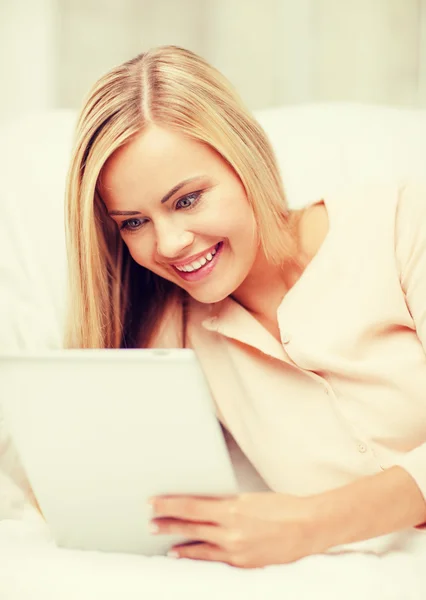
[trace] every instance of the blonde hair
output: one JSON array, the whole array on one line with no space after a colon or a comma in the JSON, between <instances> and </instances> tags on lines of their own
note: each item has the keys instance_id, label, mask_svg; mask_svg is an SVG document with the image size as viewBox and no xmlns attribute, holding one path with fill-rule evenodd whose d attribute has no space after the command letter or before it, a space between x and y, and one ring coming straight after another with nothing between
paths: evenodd
<instances>
[{"instance_id":1,"label":"blonde hair","mask_svg":"<svg viewBox=\"0 0 426 600\"><path fill-rule=\"evenodd\" d=\"M108 158L152 122L174 129L208 145L219 153L233 169L243 184L257 224L259 240L267 259L273 264L280 265L293 253L293 236L289 228L285 197L274 154L263 130L246 108L225 77L200 57L190 51L174 46L162 46L150 50L115 68L99 79L89 94L78 120L75 143L68 175L66 197L66 221L69 273L69 306L65 346L84 348L115 348L147 345L163 315L167 303L173 298L184 301L186 293L174 284L161 278L136 264L130 256L116 226L108 216L97 187L100 173Z\"/></svg>"}]
</instances>

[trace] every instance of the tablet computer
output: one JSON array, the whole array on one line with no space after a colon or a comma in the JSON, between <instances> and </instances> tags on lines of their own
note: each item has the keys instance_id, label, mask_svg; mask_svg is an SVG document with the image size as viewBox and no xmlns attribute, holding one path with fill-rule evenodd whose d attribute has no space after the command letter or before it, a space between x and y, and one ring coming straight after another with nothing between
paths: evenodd
<instances>
[{"instance_id":1,"label":"tablet computer","mask_svg":"<svg viewBox=\"0 0 426 600\"><path fill-rule=\"evenodd\" d=\"M154 535L149 533L150 511L147 497L164 494L213 495L238 493L237 481L207 383L193 349L143 349L138 350L64 350L35 355L1 356L0 361L1 400L5 419L42 512L58 545L63 547L151 555L165 554L173 544L188 541L177 535Z\"/></svg>"}]
</instances>

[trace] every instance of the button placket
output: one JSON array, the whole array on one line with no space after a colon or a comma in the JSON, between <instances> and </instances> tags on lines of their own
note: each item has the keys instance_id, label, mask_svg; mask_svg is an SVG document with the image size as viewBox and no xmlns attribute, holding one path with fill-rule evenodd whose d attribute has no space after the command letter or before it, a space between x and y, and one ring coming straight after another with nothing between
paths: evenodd
<instances>
[{"instance_id":1,"label":"button placket","mask_svg":"<svg viewBox=\"0 0 426 600\"><path fill-rule=\"evenodd\" d=\"M354 431L353 432L355 438L354 441L356 444L357 451L361 454L367 454L369 449L366 443L363 442L356 439L357 437ZM325 383L322 383L324 389L324 393L329 396L335 398L334 390Z\"/></svg>"},{"instance_id":2,"label":"button placket","mask_svg":"<svg viewBox=\"0 0 426 600\"><path fill-rule=\"evenodd\" d=\"M282 332L281 335L281 340L284 345L288 344L291 340L291 337L289 333L287 332Z\"/></svg>"}]
</instances>

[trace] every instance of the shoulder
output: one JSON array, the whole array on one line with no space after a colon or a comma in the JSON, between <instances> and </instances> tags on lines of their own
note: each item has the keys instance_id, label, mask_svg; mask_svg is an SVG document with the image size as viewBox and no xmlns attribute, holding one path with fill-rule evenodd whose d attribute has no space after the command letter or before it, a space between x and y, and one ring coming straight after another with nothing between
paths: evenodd
<instances>
[{"instance_id":1,"label":"shoulder","mask_svg":"<svg viewBox=\"0 0 426 600\"><path fill-rule=\"evenodd\" d=\"M409 232L408 230L412 228L417 229L420 224L423 228L426 224L418 222L418 219L426 217L426 182L417 182L409 182L399 188L398 193L398 198L396 214L396 221L399 226L400 234L403 234L405 229Z\"/></svg>"},{"instance_id":2,"label":"shoulder","mask_svg":"<svg viewBox=\"0 0 426 600\"><path fill-rule=\"evenodd\" d=\"M400 186L394 183L369 182L371 183L362 183L342 185L329 190L323 197L326 205L329 210L336 219L342 218L343 219L355 217L358 214L363 214L367 213L372 216L375 214L380 215L386 212L392 211L395 207L398 199Z\"/></svg>"},{"instance_id":3,"label":"shoulder","mask_svg":"<svg viewBox=\"0 0 426 600\"><path fill-rule=\"evenodd\" d=\"M403 264L411 262L421 255L426 255L426 182L410 182L403 186L399 189L398 200L395 215L395 248L397 259L401 268Z\"/></svg>"},{"instance_id":4,"label":"shoulder","mask_svg":"<svg viewBox=\"0 0 426 600\"><path fill-rule=\"evenodd\" d=\"M362 227L366 237L368 230L373 234L382 234L387 232L393 240L396 227L397 231L403 221L413 219L413 215L425 215L426 205L426 182L406 181L399 183L370 183L340 186L329 191L324 198L331 224L345 231L349 231L357 226Z\"/></svg>"}]
</instances>

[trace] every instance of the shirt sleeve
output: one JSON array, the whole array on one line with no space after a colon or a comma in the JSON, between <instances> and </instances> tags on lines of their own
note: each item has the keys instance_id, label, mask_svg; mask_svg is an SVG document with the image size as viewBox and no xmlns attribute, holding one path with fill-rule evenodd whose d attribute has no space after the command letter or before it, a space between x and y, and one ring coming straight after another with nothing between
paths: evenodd
<instances>
[{"instance_id":1,"label":"shirt sleeve","mask_svg":"<svg viewBox=\"0 0 426 600\"><path fill-rule=\"evenodd\" d=\"M414 321L418 337L426 353L426 184L409 184L400 190L396 214L395 233L395 245L396 261L402 289L405 295L407 306ZM425 442L408 453L396 463L403 468L412 476L426 500L426 439ZM426 421L426 390L424 390L424 412ZM420 528L426 528L425 522Z\"/></svg>"}]
</instances>

